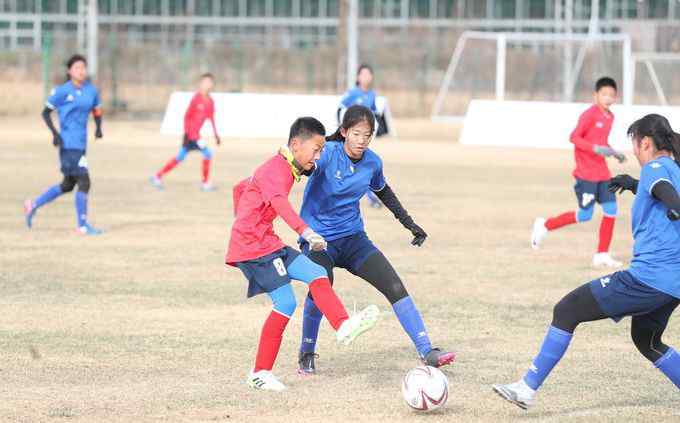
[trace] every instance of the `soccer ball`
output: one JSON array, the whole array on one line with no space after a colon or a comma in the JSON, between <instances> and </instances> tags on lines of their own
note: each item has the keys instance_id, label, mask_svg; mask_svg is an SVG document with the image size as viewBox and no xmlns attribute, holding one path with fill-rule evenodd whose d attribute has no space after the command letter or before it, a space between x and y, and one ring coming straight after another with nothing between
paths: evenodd
<instances>
[{"instance_id":1,"label":"soccer ball","mask_svg":"<svg viewBox=\"0 0 680 423\"><path fill-rule=\"evenodd\" d=\"M428 366L419 366L407 372L402 381L402 393L405 401L412 409L425 412L431 411L441 407L445 404L448 398L448 379L439 369Z\"/></svg>"}]
</instances>

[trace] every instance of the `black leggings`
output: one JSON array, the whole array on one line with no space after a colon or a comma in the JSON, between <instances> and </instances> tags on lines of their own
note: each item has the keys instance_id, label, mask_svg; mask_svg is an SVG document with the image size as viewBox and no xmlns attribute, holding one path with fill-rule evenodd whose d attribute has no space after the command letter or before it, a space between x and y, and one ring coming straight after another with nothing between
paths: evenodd
<instances>
[{"instance_id":1,"label":"black leggings","mask_svg":"<svg viewBox=\"0 0 680 423\"><path fill-rule=\"evenodd\" d=\"M405 287L395 270L384 255L379 251L367 258L357 271L353 273L366 281L384 295L391 304L395 303L408 295ZM323 252L310 252L309 258L326 269L329 278L332 284L334 279L333 272L333 264L328 255Z\"/></svg>"},{"instance_id":2,"label":"black leggings","mask_svg":"<svg viewBox=\"0 0 680 423\"><path fill-rule=\"evenodd\" d=\"M590 289L589 284L585 284L569 293L556 304L553 310L553 317L552 326L572 334L580 323L605 319L609 317L601 309ZM639 352L649 360L655 362L666 353L669 347L662 342L661 337L666 327L653 329L647 326L642 318L633 316L631 327L631 337Z\"/></svg>"},{"instance_id":3,"label":"black leggings","mask_svg":"<svg viewBox=\"0 0 680 423\"><path fill-rule=\"evenodd\" d=\"M60 183L60 187L63 193L71 192L77 184L78 186L78 191L85 193L88 193L90 189L90 181L89 174L85 174L77 176L69 175L65 175L61 184Z\"/></svg>"}]
</instances>

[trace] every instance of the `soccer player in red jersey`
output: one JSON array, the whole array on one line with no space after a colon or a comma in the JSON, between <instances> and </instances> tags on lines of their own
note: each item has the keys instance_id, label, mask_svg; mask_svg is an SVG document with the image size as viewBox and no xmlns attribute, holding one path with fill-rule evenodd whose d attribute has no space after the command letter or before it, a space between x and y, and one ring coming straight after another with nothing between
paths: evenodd
<instances>
[{"instance_id":1,"label":"soccer player in red jersey","mask_svg":"<svg viewBox=\"0 0 680 423\"><path fill-rule=\"evenodd\" d=\"M213 191L214 189L209 178L212 155L212 151L207 145L206 140L201 139L200 132L205 121L209 120L212 126L217 146L221 143L217 130L214 118L215 105L210 93L214 86L214 78L212 74L207 73L200 76L199 90L192 99L184 117L184 133L182 145L178 154L167 162L164 167L151 177L151 182L157 189L163 189L162 177L182 162L190 151L197 150L201 152L203 156L202 171L202 184L201 189L204 191Z\"/></svg>"},{"instance_id":2,"label":"soccer player in red jersey","mask_svg":"<svg viewBox=\"0 0 680 423\"><path fill-rule=\"evenodd\" d=\"M326 248L326 241L306 224L293 209L287 198L294 182L300 180L302 175L312 170L325 142L325 129L319 121L310 117L298 118L291 127L288 144L280 149L278 153L256 169L252 177L242 181L234 187L233 194L235 217L225 260L227 264L238 267L249 281L247 296L251 297L261 293L267 293L273 303L273 309L264 323L254 366L247 378L248 385L256 389L280 391L286 388L271 372L281 345L283 333L296 307L296 301L291 284L291 278L306 283L316 304L337 332L337 341L346 345L351 343L355 338L375 325L379 312L375 305L370 306L350 318L331 286L326 270L296 250L285 245L273 231L273 221L278 215L311 246L311 250L320 251Z\"/></svg>"},{"instance_id":3,"label":"soccer player in red jersey","mask_svg":"<svg viewBox=\"0 0 680 423\"><path fill-rule=\"evenodd\" d=\"M622 263L614 259L609 252L617 211L616 196L608 189L611 176L605 157L614 157L621 163L625 161L625 156L611 147L607 141L613 124L614 116L609 107L617 100L617 84L612 78L603 77L596 82L593 105L580 115L577 126L571 134L570 140L575 146L574 152L576 167L573 172L576 182L574 189L578 200L578 211L570 211L548 219L537 218L534 223L532 234L532 247L537 250L548 232L570 224L586 222L592 219L595 202L599 203L603 210L603 217L600 225L598 250L593 259L593 266L620 267Z\"/></svg>"}]
</instances>

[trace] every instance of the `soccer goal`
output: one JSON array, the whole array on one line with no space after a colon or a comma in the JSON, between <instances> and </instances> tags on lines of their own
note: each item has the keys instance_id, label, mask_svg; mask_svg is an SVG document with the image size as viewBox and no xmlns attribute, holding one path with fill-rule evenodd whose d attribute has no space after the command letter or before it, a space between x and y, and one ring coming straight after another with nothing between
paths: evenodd
<instances>
[{"instance_id":1,"label":"soccer goal","mask_svg":"<svg viewBox=\"0 0 680 423\"><path fill-rule=\"evenodd\" d=\"M461 120L471 99L556 101L571 102L592 92L595 79L606 75L615 78L620 84L619 90L624 106L632 103L632 80L633 67L630 36L623 34L586 34L464 31L459 38L440 86L431 114L432 120Z\"/></svg>"},{"instance_id":2,"label":"soccer goal","mask_svg":"<svg viewBox=\"0 0 680 423\"><path fill-rule=\"evenodd\" d=\"M632 56L633 68L632 66L633 101L649 104L656 102L663 106L667 106L674 101L670 101L667 95L667 92L673 93L678 91L677 80L677 66L680 61L680 54L676 53L667 53L646 52L642 53L634 53ZM648 95L651 93L656 93L656 100L653 95ZM665 88L671 88L668 92Z\"/></svg>"}]
</instances>

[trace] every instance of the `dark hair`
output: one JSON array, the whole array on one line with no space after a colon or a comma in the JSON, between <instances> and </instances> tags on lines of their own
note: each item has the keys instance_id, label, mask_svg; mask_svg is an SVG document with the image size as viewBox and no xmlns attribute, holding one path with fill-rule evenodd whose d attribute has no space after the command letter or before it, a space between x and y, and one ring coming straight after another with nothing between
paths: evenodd
<instances>
[{"instance_id":1,"label":"dark hair","mask_svg":"<svg viewBox=\"0 0 680 423\"><path fill-rule=\"evenodd\" d=\"M357 80L355 81L355 85L359 85L358 77L361 72L365 69L371 72L372 75L374 73L372 67L369 65L364 63L359 66L356 74L357 76Z\"/></svg>"},{"instance_id":2,"label":"dark hair","mask_svg":"<svg viewBox=\"0 0 680 423\"><path fill-rule=\"evenodd\" d=\"M344 141L345 139L341 133L341 129L349 130L349 129L362 122L368 123L371 129L371 133L373 133L375 129L375 117L372 111L365 106L357 105L353 105L346 110L341 125L334 133L326 138L327 141Z\"/></svg>"},{"instance_id":3,"label":"dark hair","mask_svg":"<svg viewBox=\"0 0 680 423\"><path fill-rule=\"evenodd\" d=\"M602 77L597 80L595 86L595 90L596 92L603 88L604 87L610 87L617 91L617 84L615 80L613 78L609 77Z\"/></svg>"},{"instance_id":4,"label":"dark hair","mask_svg":"<svg viewBox=\"0 0 680 423\"><path fill-rule=\"evenodd\" d=\"M671 127L667 119L663 116L656 114L649 114L634 122L627 130L627 135L635 140L638 144L645 137L652 138L655 148L659 151L666 151L671 153L676 163L680 166L680 134L675 133Z\"/></svg>"},{"instance_id":5,"label":"dark hair","mask_svg":"<svg viewBox=\"0 0 680 423\"><path fill-rule=\"evenodd\" d=\"M205 72L207 73L203 73L200 77L201 80L205 78L208 78L214 81L214 79L215 79L213 74L209 72Z\"/></svg>"},{"instance_id":6,"label":"dark hair","mask_svg":"<svg viewBox=\"0 0 680 423\"><path fill-rule=\"evenodd\" d=\"M78 54L74 54L67 60L66 65L67 72L66 77L66 82L68 82L71 78L68 72L74 64L78 62L82 62L86 65L87 65L87 61L85 57L82 55Z\"/></svg>"},{"instance_id":7,"label":"dark hair","mask_svg":"<svg viewBox=\"0 0 680 423\"><path fill-rule=\"evenodd\" d=\"M312 117L300 117L293 123L290 129L289 140L289 144L295 137L300 138L305 141L315 135L325 136L326 133L324 125L318 120Z\"/></svg>"}]
</instances>

